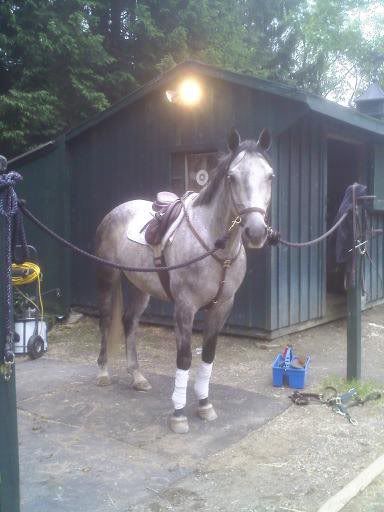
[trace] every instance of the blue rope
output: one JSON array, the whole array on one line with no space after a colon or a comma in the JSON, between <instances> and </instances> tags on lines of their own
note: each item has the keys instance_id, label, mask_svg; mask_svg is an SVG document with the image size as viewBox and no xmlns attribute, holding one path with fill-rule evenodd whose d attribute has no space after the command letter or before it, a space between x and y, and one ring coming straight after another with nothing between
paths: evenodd
<instances>
[{"instance_id":1,"label":"blue rope","mask_svg":"<svg viewBox=\"0 0 384 512\"><path fill-rule=\"evenodd\" d=\"M12 247L17 238L13 236L14 232L15 220L19 225L19 220L17 220L18 210L18 197L13 187L22 180L21 175L16 172L10 172L6 174L0 174L0 215L4 216L5 228L5 263L1 265L0 276L4 284L5 290L5 304L4 317L6 340L4 348L3 358L4 362L7 363L14 361L14 357L12 345L13 341L13 302L11 274L12 254Z\"/></svg>"}]
</instances>

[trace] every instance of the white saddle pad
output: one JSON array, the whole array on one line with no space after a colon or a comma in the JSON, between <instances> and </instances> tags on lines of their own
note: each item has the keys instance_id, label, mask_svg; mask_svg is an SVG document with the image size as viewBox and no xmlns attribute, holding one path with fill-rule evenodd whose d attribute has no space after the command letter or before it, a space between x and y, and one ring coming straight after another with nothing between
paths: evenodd
<instances>
[{"instance_id":1,"label":"white saddle pad","mask_svg":"<svg viewBox=\"0 0 384 512\"><path fill-rule=\"evenodd\" d=\"M132 219L127 228L127 235L128 239L137 243L144 245L148 245L145 239L145 225L154 217L155 213L152 209L143 211ZM178 216L168 229L159 245L163 249L167 242L171 240L176 230L183 218L184 214L183 209ZM197 192L192 194L188 195L184 202L187 209L197 195Z\"/></svg>"}]
</instances>

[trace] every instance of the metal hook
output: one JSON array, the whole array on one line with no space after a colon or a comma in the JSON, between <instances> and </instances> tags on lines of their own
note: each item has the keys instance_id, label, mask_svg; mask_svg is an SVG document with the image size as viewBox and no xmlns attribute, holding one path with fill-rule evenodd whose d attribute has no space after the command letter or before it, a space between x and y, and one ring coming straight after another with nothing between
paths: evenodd
<instances>
[{"instance_id":1,"label":"metal hook","mask_svg":"<svg viewBox=\"0 0 384 512\"><path fill-rule=\"evenodd\" d=\"M229 233L234 227L242 222L242 220L241 216L237 216L233 221L228 230Z\"/></svg>"}]
</instances>

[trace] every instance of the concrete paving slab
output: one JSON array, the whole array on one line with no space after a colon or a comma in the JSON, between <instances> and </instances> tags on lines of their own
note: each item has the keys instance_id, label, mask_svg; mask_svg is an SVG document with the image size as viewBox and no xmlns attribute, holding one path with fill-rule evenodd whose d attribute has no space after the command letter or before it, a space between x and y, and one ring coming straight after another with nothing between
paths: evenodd
<instances>
[{"instance_id":1,"label":"concrete paving slab","mask_svg":"<svg viewBox=\"0 0 384 512\"><path fill-rule=\"evenodd\" d=\"M44 356L38 360L23 359L17 360L17 396L18 402L31 398L35 398L52 392L64 386L81 384L87 378L95 377L95 369L88 365L82 365L80 369L78 365L51 359L49 360Z\"/></svg>"},{"instance_id":2,"label":"concrete paving slab","mask_svg":"<svg viewBox=\"0 0 384 512\"><path fill-rule=\"evenodd\" d=\"M180 445L174 435L168 430L167 421L170 410L170 399L173 389L173 379L167 376L153 374L148 376L154 388L148 393L140 393L130 388L128 379L114 379L111 386L99 388L95 384L95 370L86 365L75 365L43 358L37 362L20 366L18 378L18 407L44 418L53 419L68 425L85 427L118 440L140 447L156 441L156 451L170 456L182 449L185 457L200 458L203 449L205 454L211 454L231 442L235 442L285 409L289 403L283 398L272 400L260 394L221 385L212 385L211 394L220 419L212 423L202 422L195 414L196 403L191 386L189 387L187 412L190 420L190 432L188 436L188 446L182 439ZM27 368L28 379L23 374L24 366ZM46 383L48 375L52 375L50 381ZM63 377L66 371L68 378ZM27 386L26 392L21 390Z\"/></svg>"},{"instance_id":3,"label":"concrete paving slab","mask_svg":"<svg viewBox=\"0 0 384 512\"><path fill-rule=\"evenodd\" d=\"M127 378L114 378L112 386L100 388L95 385L95 368L90 365L64 362L43 358L36 361L22 361L17 368L17 389L20 420L19 430L22 477L23 512L55 510L59 512L125 510L130 506L147 499L193 471L197 462L232 445L286 409L289 403L285 398L268 398L264 395L224 385L212 385L211 393L219 418L213 423L202 422L195 414L196 403L190 388L188 398L189 404L190 433L185 436L177 436L168 430L167 419L171 409L170 397L173 389L173 379L165 375L153 374L148 376L154 388L149 393L139 393L131 389Z\"/></svg>"},{"instance_id":4,"label":"concrete paving slab","mask_svg":"<svg viewBox=\"0 0 384 512\"><path fill-rule=\"evenodd\" d=\"M181 466L170 461L104 436L59 422L38 419L22 410L19 415L21 482L21 503L23 512L72 512L76 510L100 512L113 511L125 511L128 505L133 505L145 499L153 498L153 494L190 473L191 468Z\"/></svg>"}]
</instances>

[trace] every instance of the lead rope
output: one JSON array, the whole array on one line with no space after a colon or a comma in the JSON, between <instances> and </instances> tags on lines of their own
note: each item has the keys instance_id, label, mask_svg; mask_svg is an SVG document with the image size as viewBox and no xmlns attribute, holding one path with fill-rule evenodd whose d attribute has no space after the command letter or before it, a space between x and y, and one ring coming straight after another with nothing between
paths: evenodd
<instances>
[{"instance_id":1,"label":"lead rope","mask_svg":"<svg viewBox=\"0 0 384 512\"><path fill-rule=\"evenodd\" d=\"M294 247L298 248L311 246L324 240L328 237L344 222L347 217L349 212L345 212L335 224L326 232L320 236L312 240L304 242L292 242L284 240L280 238L280 233L274 230L270 227L267 228L267 237L270 245L276 245L280 243L289 247Z\"/></svg>"},{"instance_id":2,"label":"lead rope","mask_svg":"<svg viewBox=\"0 0 384 512\"><path fill-rule=\"evenodd\" d=\"M19 199L18 204L22 213L37 226L51 237L73 251L94 261L97 263L112 267L123 271L142 272L157 272L160 270L168 271L175 270L191 265L212 255L218 261L224 261L214 253L224 248L228 238L227 233L215 242L215 247L209 250L204 241L198 237L203 242L202 245L206 247L206 252L197 257L177 265L156 267L132 267L123 265L101 258L86 251L76 246L56 233L36 218L26 206L25 201ZM316 239L306 242L291 242L281 239L280 233L268 226L267 231L267 237L269 245L276 245L279 243L293 247L306 247L322 241L335 231L347 217L348 213L347 211L336 223L331 229ZM237 217L234 221L231 227L233 228L241 222L241 218ZM240 252L242 243L240 246Z\"/></svg>"}]
</instances>

